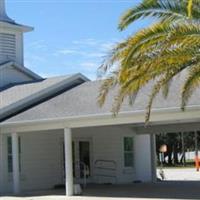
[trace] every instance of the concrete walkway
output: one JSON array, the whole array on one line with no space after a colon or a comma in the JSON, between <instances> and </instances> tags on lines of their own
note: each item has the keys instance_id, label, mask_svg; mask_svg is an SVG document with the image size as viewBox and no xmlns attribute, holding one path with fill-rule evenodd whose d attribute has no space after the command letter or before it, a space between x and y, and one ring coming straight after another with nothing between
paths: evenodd
<instances>
[{"instance_id":1,"label":"concrete walkway","mask_svg":"<svg viewBox=\"0 0 200 200\"><path fill-rule=\"evenodd\" d=\"M63 199L72 200L128 200L132 199L139 200L149 200L156 199L160 200L185 199L200 199L200 182L163 182L162 183L150 184L139 183L135 184L125 185L94 185L88 186L85 190L83 195L78 197L78 196L67 198L64 195L64 191L62 190L43 191L29 194L19 197L0 197L0 200L17 200L21 199L26 200L65 200Z\"/></svg>"},{"instance_id":2,"label":"concrete walkway","mask_svg":"<svg viewBox=\"0 0 200 200\"><path fill-rule=\"evenodd\" d=\"M166 179L166 180L170 180L177 181L175 180L184 181L200 181L200 171L197 172L195 168L171 168L173 169L169 168L164 168L164 172ZM157 174L159 178L159 168L158 170L158 173Z\"/></svg>"}]
</instances>

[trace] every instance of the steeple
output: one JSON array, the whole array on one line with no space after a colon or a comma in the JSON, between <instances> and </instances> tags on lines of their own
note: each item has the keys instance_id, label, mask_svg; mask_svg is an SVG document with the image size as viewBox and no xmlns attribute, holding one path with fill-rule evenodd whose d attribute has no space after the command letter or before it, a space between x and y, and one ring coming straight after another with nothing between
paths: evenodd
<instances>
[{"instance_id":1,"label":"steeple","mask_svg":"<svg viewBox=\"0 0 200 200\"><path fill-rule=\"evenodd\" d=\"M6 11L5 0L0 0L0 21L3 21L12 23L15 21L13 20L7 16Z\"/></svg>"},{"instance_id":2,"label":"steeple","mask_svg":"<svg viewBox=\"0 0 200 200\"><path fill-rule=\"evenodd\" d=\"M26 26L16 23L13 19L9 18L6 12L6 9L5 0L0 0L0 64L3 63L10 61L14 61L18 64L23 66L24 61L23 50L23 33L28 32L33 30L33 28L28 26Z\"/></svg>"}]
</instances>

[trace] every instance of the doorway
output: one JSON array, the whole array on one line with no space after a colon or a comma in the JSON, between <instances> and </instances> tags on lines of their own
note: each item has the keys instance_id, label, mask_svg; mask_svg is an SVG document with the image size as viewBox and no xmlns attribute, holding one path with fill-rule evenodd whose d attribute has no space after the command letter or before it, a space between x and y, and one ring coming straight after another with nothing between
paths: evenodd
<instances>
[{"instance_id":1,"label":"doorway","mask_svg":"<svg viewBox=\"0 0 200 200\"><path fill-rule=\"evenodd\" d=\"M85 184L85 177L87 180L87 182L91 182L92 170L92 139L90 138L74 138L72 142L72 149L73 167L73 175L75 183ZM62 159L63 183L64 183L65 179L65 159L64 142L63 145L62 150L63 154Z\"/></svg>"}]
</instances>

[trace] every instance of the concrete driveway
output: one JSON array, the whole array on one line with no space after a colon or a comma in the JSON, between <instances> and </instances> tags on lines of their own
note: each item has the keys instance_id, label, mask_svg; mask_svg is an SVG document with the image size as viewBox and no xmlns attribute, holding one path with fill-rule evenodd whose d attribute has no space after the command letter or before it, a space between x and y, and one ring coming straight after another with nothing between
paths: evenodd
<instances>
[{"instance_id":1,"label":"concrete driveway","mask_svg":"<svg viewBox=\"0 0 200 200\"><path fill-rule=\"evenodd\" d=\"M166 180L181 181L200 181L200 171L196 171L196 169L194 168L164 168L164 175L165 173ZM158 171L157 173L158 177L160 177L159 174L159 169L156 171Z\"/></svg>"},{"instance_id":2,"label":"concrete driveway","mask_svg":"<svg viewBox=\"0 0 200 200\"><path fill-rule=\"evenodd\" d=\"M135 199L141 200L158 199L162 200L181 199L200 199L200 182L160 182L162 183L150 184L141 183L126 185L90 185L84 190L84 194L82 196L78 196L67 198L64 195L64 191L62 190L42 191L29 194L28 193L23 196L19 197L10 197L8 196L0 197L0 200L17 200L21 199L26 200L67 200L108 200L124 200Z\"/></svg>"}]
</instances>

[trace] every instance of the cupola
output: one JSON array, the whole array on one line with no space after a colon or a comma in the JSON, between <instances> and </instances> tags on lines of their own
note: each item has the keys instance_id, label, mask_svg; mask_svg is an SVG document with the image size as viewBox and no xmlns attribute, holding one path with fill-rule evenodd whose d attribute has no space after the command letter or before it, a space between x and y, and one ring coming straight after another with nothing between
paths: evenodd
<instances>
[{"instance_id":1,"label":"cupola","mask_svg":"<svg viewBox=\"0 0 200 200\"><path fill-rule=\"evenodd\" d=\"M0 0L0 64L3 63L10 61L16 62L18 64L23 66L24 62L23 47L23 33L28 32L33 30L33 28L31 27L22 25L17 23L7 15L6 10L5 0Z\"/></svg>"}]
</instances>

